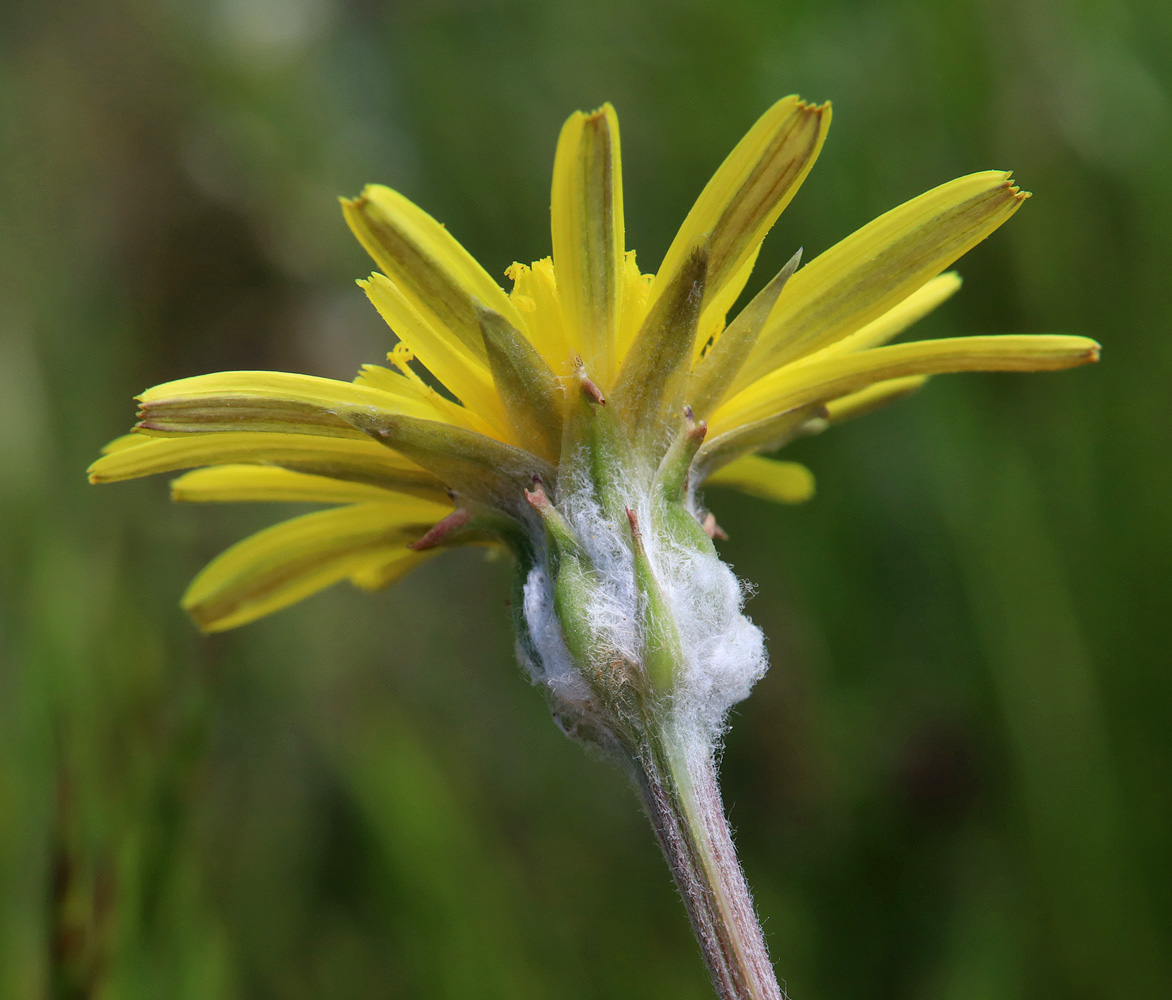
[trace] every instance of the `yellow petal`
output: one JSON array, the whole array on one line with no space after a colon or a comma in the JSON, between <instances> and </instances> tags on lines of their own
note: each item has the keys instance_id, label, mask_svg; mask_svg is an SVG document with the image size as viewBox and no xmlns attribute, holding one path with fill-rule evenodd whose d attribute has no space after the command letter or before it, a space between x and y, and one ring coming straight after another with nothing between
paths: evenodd
<instances>
[{"instance_id":1,"label":"yellow petal","mask_svg":"<svg viewBox=\"0 0 1172 1000\"><path fill-rule=\"evenodd\" d=\"M138 433L129 433L120 436L112 440L101 448L100 454L104 456L140 445L148 439L143 435Z\"/></svg>"},{"instance_id":2,"label":"yellow petal","mask_svg":"<svg viewBox=\"0 0 1172 1000\"><path fill-rule=\"evenodd\" d=\"M955 272L947 272L932 279L895 306L857 331L816 352L803 358L801 363L837 353L845 353L867 349L885 344L931 312L958 291L962 283L960 276Z\"/></svg>"},{"instance_id":3,"label":"yellow petal","mask_svg":"<svg viewBox=\"0 0 1172 1000\"><path fill-rule=\"evenodd\" d=\"M551 197L551 229L554 266L569 346L581 356L592 379L608 388L615 368L615 344L621 307L624 260L624 223L618 119L612 106L608 104L590 114L575 112L563 126L556 150Z\"/></svg>"},{"instance_id":4,"label":"yellow petal","mask_svg":"<svg viewBox=\"0 0 1172 1000\"><path fill-rule=\"evenodd\" d=\"M116 440L119 446L96 461L88 470L91 483L111 482L201 466L243 463L269 465L355 483L363 483L385 490L402 491L442 501L447 498L444 483L411 461L364 435L357 439L282 433L244 432L225 432L157 438L135 433Z\"/></svg>"},{"instance_id":5,"label":"yellow petal","mask_svg":"<svg viewBox=\"0 0 1172 1000\"><path fill-rule=\"evenodd\" d=\"M615 350L616 365L621 366L644 322L648 311L650 286L654 279L654 275L643 275L638 268L635 250L628 250L625 255L623 274L623 285L621 315Z\"/></svg>"},{"instance_id":6,"label":"yellow petal","mask_svg":"<svg viewBox=\"0 0 1172 1000\"><path fill-rule=\"evenodd\" d=\"M343 415L354 410L375 413L399 413L435 420L437 411L417 400L367 386L320 377L274 372L244 372L217 373L182 379L156 386L139 395L141 428L164 433L231 430L274 431L359 436Z\"/></svg>"},{"instance_id":7,"label":"yellow petal","mask_svg":"<svg viewBox=\"0 0 1172 1000\"><path fill-rule=\"evenodd\" d=\"M387 357L396 359L396 365L403 364L412 377L408 377L400 371L394 371L380 365L363 364L354 380L356 384L366 385L412 398L436 410L436 418L482 433L492 433L491 425L474 411L442 395L434 388L426 383L401 359L405 357L410 362L414 357L414 352L409 350L406 344L401 342Z\"/></svg>"},{"instance_id":8,"label":"yellow petal","mask_svg":"<svg viewBox=\"0 0 1172 1000\"><path fill-rule=\"evenodd\" d=\"M1007 221L1028 195L1015 187L1008 172L984 171L946 183L890 211L848 237L794 274L733 388L737 391L761 374L856 331L892 308Z\"/></svg>"},{"instance_id":9,"label":"yellow petal","mask_svg":"<svg viewBox=\"0 0 1172 1000\"><path fill-rule=\"evenodd\" d=\"M429 371L467 407L489 424L497 435L507 435L507 426L488 366L481 337L479 354L475 356L462 342L448 335L416 309L397 286L383 275L374 272L368 280L358 282L390 328Z\"/></svg>"},{"instance_id":10,"label":"yellow petal","mask_svg":"<svg viewBox=\"0 0 1172 1000\"><path fill-rule=\"evenodd\" d=\"M827 415L825 419L830 423L835 424L867 414L916 392L927 382L929 376L919 375L893 379L877 383L859 391L828 402L826 406Z\"/></svg>"},{"instance_id":11,"label":"yellow petal","mask_svg":"<svg viewBox=\"0 0 1172 1000\"><path fill-rule=\"evenodd\" d=\"M400 495L370 484L336 479L269 466L255 465L220 465L215 467L198 469L176 479L171 483L172 499L182 502L288 502L345 504L400 501ZM437 520L450 513L451 503L434 503L420 509L430 511L431 519Z\"/></svg>"},{"instance_id":12,"label":"yellow petal","mask_svg":"<svg viewBox=\"0 0 1172 1000\"><path fill-rule=\"evenodd\" d=\"M351 583L360 589L371 592L385 588L398 580L434 556L439 554L443 549L435 548L417 552L407 548L403 548L366 560L351 571L349 577Z\"/></svg>"},{"instance_id":13,"label":"yellow petal","mask_svg":"<svg viewBox=\"0 0 1172 1000\"><path fill-rule=\"evenodd\" d=\"M569 375L572 369L572 351L566 338L560 304L558 300L552 258L547 257L528 265L514 262L505 273L515 283L509 297L525 318L529 340L551 369L558 375Z\"/></svg>"},{"instance_id":14,"label":"yellow petal","mask_svg":"<svg viewBox=\"0 0 1172 1000\"><path fill-rule=\"evenodd\" d=\"M780 503L795 504L807 501L815 494L815 482L812 473L804 466L795 462L777 461L754 455L748 455L729 463L708 477L704 482L705 487L714 486L726 486L747 494Z\"/></svg>"},{"instance_id":15,"label":"yellow petal","mask_svg":"<svg viewBox=\"0 0 1172 1000\"><path fill-rule=\"evenodd\" d=\"M293 603L351 575L381 557L391 558L431 526L416 506L398 507L394 504L365 504L323 511L288 520L244 539L215 558L191 583L181 603L204 631L219 631L242 625Z\"/></svg>"},{"instance_id":16,"label":"yellow petal","mask_svg":"<svg viewBox=\"0 0 1172 1000\"><path fill-rule=\"evenodd\" d=\"M475 357L485 357L473 302L478 300L487 307L502 313L515 325L524 328L522 320L499 285L442 225L398 192L380 185L368 185L359 198L342 201L344 214L350 228L387 277L391 279L411 306L439 331L452 333Z\"/></svg>"},{"instance_id":17,"label":"yellow petal","mask_svg":"<svg viewBox=\"0 0 1172 1000\"><path fill-rule=\"evenodd\" d=\"M831 121L830 105L812 106L792 95L776 102L752 127L711 178L687 216L664 259L651 295L656 298L685 260L688 251L698 238L708 235L711 247L710 279L702 328L710 315L724 315L743 289L762 240L798 189L818 155Z\"/></svg>"},{"instance_id":18,"label":"yellow petal","mask_svg":"<svg viewBox=\"0 0 1172 1000\"><path fill-rule=\"evenodd\" d=\"M817 362L783 367L757 382L719 408L712 422L714 435L741 424L761 420L814 402L834 399L857 391L876 382L908 376L965 371L1040 371L1064 369L1099 360L1099 345L1088 338L1069 336L1015 335L955 338L891 345L851 354L831 356Z\"/></svg>"}]
</instances>

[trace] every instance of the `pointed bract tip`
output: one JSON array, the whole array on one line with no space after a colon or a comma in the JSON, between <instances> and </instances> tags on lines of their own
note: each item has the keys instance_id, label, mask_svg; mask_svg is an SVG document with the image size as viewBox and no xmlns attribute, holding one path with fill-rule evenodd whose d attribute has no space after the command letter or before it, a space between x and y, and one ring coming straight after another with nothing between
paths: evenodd
<instances>
[{"instance_id":1,"label":"pointed bract tip","mask_svg":"<svg viewBox=\"0 0 1172 1000\"><path fill-rule=\"evenodd\" d=\"M502 314L486 305L477 296L471 296L471 303L479 321L483 324L486 321L492 322L497 319L503 319Z\"/></svg>"},{"instance_id":2,"label":"pointed bract tip","mask_svg":"<svg viewBox=\"0 0 1172 1000\"><path fill-rule=\"evenodd\" d=\"M706 420L696 421L691 405L685 405L684 410L684 434L698 447L703 441L707 433L708 426Z\"/></svg>"},{"instance_id":3,"label":"pointed bract tip","mask_svg":"<svg viewBox=\"0 0 1172 1000\"><path fill-rule=\"evenodd\" d=\"M587 397L596 404L606 406L606 400L597 384L588 375L582 358L576 355L573 360L574 370L579 382L580 388Z\"/></svg>"},{"instance_id":4,"label":"pointed bract tip","mask_svg":"<svg viewBox=\"0 0 1172 1000\"><path fill-rule=\"evenodd\" d=\"M414 551L421 551L432 548L446 540L452 534L467 523L471 516L471 511L466 508L457 508L435 525L419 539L411 543L406 547Z\"/></svg>"},{"instance_id":5,"label":"pointed bract tip","mask_svg":"<svg viewBox=\"0 0 1172 1000\"><path fill-rule=\"evenodd\" d=\"M546 511L550 506L550 501L544 489L543 482L539 476L535 476L531 488L524 491L527 502L536 510L540 513Z\"/></svg>"},{"instance_id":6,"label":"pointed bract tip","mask_svg":"<svg viewBox=\"0 0 1172 1000\"><path fill-rule=\"evenodd\" d=\"M717 522L714 514L710 511L706 511L701 522L701 526L710 539L726 541L730 538Z\"/></svg>"}]
</instances>

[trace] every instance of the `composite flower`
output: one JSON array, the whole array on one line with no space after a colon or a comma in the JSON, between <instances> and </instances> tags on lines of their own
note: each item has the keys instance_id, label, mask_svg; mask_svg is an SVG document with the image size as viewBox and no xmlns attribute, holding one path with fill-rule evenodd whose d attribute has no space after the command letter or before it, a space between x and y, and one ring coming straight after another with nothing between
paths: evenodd
<instances>
[{"instance_id":1,"label":"composite flower","mask_svg":"<svg viewBox=\"0 0 1172 1000\"><path fill-rule=\"evenodd\" d=\"M192 583L182 603L201 627L212 632L246 623L344 579L370 590L389 584L442 549L464 544L515 544L534 522L525 495L539 476L547 495L556 495L582 448L571 431L583 406L610 409L610 421L630 452L629 477L653 473L689 412L705 432L690 465L684 507L701 524L713 522L700 502L704 486L718 484L785 502L807 499L813 477L800 465L759 457L792 439L904 395L935 373L968 370L1062 369L1097 359L1098 345L1081 337L993 335L883 346L955 292L961 280L944 269L1012 216L1027 196L1004 171L984 171L954 180L892 210L800 268L796 257L730 321L729 311L749 280L761 242L815 163L830 123L830 109L789 97L769 108L731 153L699 196L655 274L643 273L625 244L618 122L612 107L570 117L558 141L552 192L552 257L508 268L512 289L505 292L444 227L399 193L376 184L342 205L346 221L380 269L360 283L399 341L383 365L365 365L353 382L271 372L227 372L180 379L144 391L134 432L112 442L88 472L95 483L195 468L173 483L173 497L183 501L291 501L331 505L331 509L294 518L245 540L214 560ZM421 367L444 387L434 390L419 376Z\"/></svg>"},{"instance_id":2,"label":"composite flower","mask_svg":"<svg viewBox=\"0 0 1172 1000\"><path fill-rule=\"evenodd\" d=\"M767 667L762 635L743 613L744 589L714 548L721 531L705 499L709 486L728 487L784 503L804 502L814 490L808 469L770 456L787 443L907 395L931 376L951 371L1054 371L1098 360L1098 344L1078 336L987 336L890 343L960 288L952 263L1009 219L1028 197L1005 171L987 170L949 181L889 211L803 266L800 251L734 315L764 239L818 158L831 118L830 108L787 96L761 116L704 187L655 273L644 273L626 244L618 121L611 106L569 117L557 142L551 196L551 257L508 268L508 292L433 218L396 191L375 184L342 204L345 221L379 268L360 284L397 339L383 364L365 364L353 382L277 372L237 371L182 378L144 391L133 431L111 443L89 470L93 483L188 470L171 484L176 501L287 501L324 508L283 521L232 546L197 575L181 602L202 630L218 631L245 624L341 581L377 590L448 549L468 545L505 547L517 560L515 619L518 655L566 732L607 752L626 769L642 798L681 892L719 996L777 999L780 995L720 806L713 761L729 708L747 695Z\"/></svg>"}]
</instances>

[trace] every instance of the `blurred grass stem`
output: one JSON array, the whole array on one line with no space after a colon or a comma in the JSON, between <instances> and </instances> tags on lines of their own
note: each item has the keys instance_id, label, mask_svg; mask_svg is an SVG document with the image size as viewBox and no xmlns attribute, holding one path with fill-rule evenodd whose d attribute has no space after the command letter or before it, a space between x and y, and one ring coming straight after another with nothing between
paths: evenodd
<instances>
[{"instance_id":1,"label":"blurred grass stem","mask_svg":"<svg viewBox=\"0 0 1172 1000\"><path fill-rule=\"evenodd\" d=\"M652 741L635 762L635 782L687 910L694 931L720 1000L782 1000L782 996L741 867L738 861L720 795L712 751L689 753L680 748L687 742L670 738Z\"/></svg>"}]
</instances>

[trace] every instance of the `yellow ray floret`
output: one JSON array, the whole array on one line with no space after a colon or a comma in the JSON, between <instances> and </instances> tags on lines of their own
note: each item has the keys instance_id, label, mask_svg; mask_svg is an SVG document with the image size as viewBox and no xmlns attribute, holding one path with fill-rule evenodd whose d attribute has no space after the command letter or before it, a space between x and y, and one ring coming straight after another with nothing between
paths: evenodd
<instances>
[{"instance_id":1,"label":"yellow ray floret","mask_svg":"<svg viewBox=\"0 0 1172 1000\"><path fill-rule=\"evenodd\" d=\"M506 421L496 393L481 339L481 353L475 356L463 342L444 329L436 326L417 310L396 285L383 275L375 273L367 280L358 282L387 324L426 368L496 435L503 436L506 432Z\"/></svg>"},{"instance_id":2,"label":"yellow ray floret","mask_svg":"<svg viewBox=\"0 0 1172 1000\"><path fill-rule=\"evenodd\" d=\"M720 323L745 286L762 240L799 188L817 158L831 122L830 105L812 106L792 95L777 102L755 124L723 162L690 211L666 255L651 294L657 297L685 260L690 247L702 236L711 244L711 261L701 328L705 331L714 319Z\"/></svg>"},{"instance_id":3,"label":"yellow ray floret","mask_svg":"<svg viewBox=\"0 0 1172 1000\"><path fill-rule=\"evenodd\" d=\"M758 372L767 371L848 335L896 305L1007 221L1029 195L1015 187L1007 171L986 171L948 182L890 211L837 244L795 274L767 322L735 389L745 386Z\"/></svg>"},{"instance_id":4,"label":"yellow ray floret","mask_svg":"<svg viewBox=\"0 0 1172 1000\"><path fill-rule=\"evenodd\" d=\"M505 272L514 284L509 296L517 310L524 315L527 332L530 340L552 370L562 377L570 374L573 354L566 333L559 300L552 259L546 256L530 265L514 262Z\"/></svg>"},{"instance_id":5,"label":"yellow ray floret","mask_svg":"<svg viewBox=\"0 0 1172 1000\"><path fill-rule=\"evenodd\" d=\"M827 402L825 419L828 423L833 424L867 414L918 391L929 380L927 375L915 375L879 382L858 391Z\"/></svg>"},{"instance_id":6,"label":"yellow ray floret","mask_svg":"<svg viewBox=\"0 0 1172 1000\"><path fill-rule=\"evenodd\" d=\"M406 545L421 535L444 511L425 501L403 498L400 502L356 505L309 514L276 525L249 537L226 550L197 575L183 597L182 604L204 631L218 631L241 625L293 603L336 582L387 562L426 558L407 549Z\"/></svg>"},{"instance_id":7,"label":"yellow ray floret","mask_svg":"<svg viewBox=\"0 0 1172 1000\"><path fill-rule=\"evenodd\" d=\"M1087 338L1068 336L1006 336L955 338L886 346L856 353L832 356L806 364L786 366L764 377L721 407L712 420L715 433L815 402L834 399L857 391L872 383L907 376L966 371L1027 371L1062 370L1098 360L1099 344Z\"/></svg>"},{"instance_id":8,"label":"yellow ray floret","mask_svg":"<svg viewBox=\"0 0 1172 1000\"><path fill-rule=\"evenodd\" d=\"M411 461L368 438L352 439L301 434L235 431L160 437L132 434L113 441L106 454L89 467L90 482L111 482L208 465L239 463L277 466L346 482L361 483L387 490L405 492L440 501L447 499L444 484Z\"/></svg>"},{"instance_id":9,"label":"yellow ray floret","mask_svg":"<svg viewBox=\"0 0 1172 1000\"><path fill-rule=\"evenodd\" d=\"M381 185L368 185L359 198L342 201L345 218L355 235L385 274L400 290L405 300L440 332L448 334L477 358L485 358L474 307L475 301L507 316L516 326L523 323L501 288L469 253L440 223L399 193Z\"/></svg>"},{"instance_id":10,"label":"yellow ray floret","mask_svg":"<svg viewBox=\"0 0 1172 1000\"><path fill-rule=\"evenodd\" d=\"M188 472L171 483L172 500L183 502L283 502L328 504L399 503L401 494L365 483L342 480L275 467L252 465L221 465ZM436 504L436 510L446 513L452 505Z\"/></svg>"},{"instance_id":11,"label":"yellow ray floret","mask_svg":"<svg viewBox=\"0 0 1172 1000\"><path fill-rule=\"evenodd\" d=\"M443 419L435 408L411 396L332 379L286 373L245 371L217 373L177 380L151 388L139 396L141 430L157 433L181 433L235 430L325 434L356 437L362 434L348 422L348 415L355 413L408 415L420 419Z\"/></svg>"},{"instance_id":12,"label":"yellow ray floret","mask_svg":"<svg viewBox=\"0 0 1172 1000\"><path fill-rule=\"evenodd\" d=\"M615 349L622 300L624 260L624 219L618 122L613 107L608 104L590 114L576 113L564 124L556 149L551 197L551 238L562 313L571 348L577 352L601 384L609 385L616 366Z\"/></svg>"},{"instance_id":13,"label":"yellow ray floret","mask_svg":"<svg viewBox=\"0 0 1172 1000\"><path fill-rule=\"evenodd\" d=\"M805 466L795 462L777 461L754 455L748 455L734 461L715 472L704 481L704 486L725 486L747 494L776 502L790 504L802 503L813 497L815 490L814 476Z\"/></svg>"},{"instance_id":14,"label":"yellow ray floret","mask_svg":"<svg viewBox=\"0 0 1172 1000\"><path fill-rule=\"evenodd\" d=\"M807 354L796 363L804 363L838 353L847 353L884 345L934 310L959 290L962 284L960 276L954 272L947 272L930 280L902 301L856 331L811 354Z\"/></svg>"}]
</instances>

